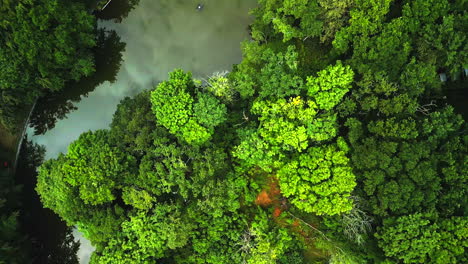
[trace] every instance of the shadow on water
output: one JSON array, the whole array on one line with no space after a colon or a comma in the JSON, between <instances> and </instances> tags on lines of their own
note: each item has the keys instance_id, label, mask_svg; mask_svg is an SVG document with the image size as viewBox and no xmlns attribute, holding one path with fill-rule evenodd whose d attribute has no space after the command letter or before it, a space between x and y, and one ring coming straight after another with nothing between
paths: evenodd
<instances>
[{"instance_id":1,"label":"shadow on water","mask_svg":"<svg viewBox=\"0 0 468 264\"><path fill-rule=\"evenodd\" d=\"M113 0L105 9L106 13L112 11L112 5L121 5L128 11L121 11L108 16L109 20L98 20L98 27L116 31L126 45L123 54L100 48L103 55L108 51L110 55L102 56L108 59L108 65L115 70L106 69L105 63L97 61L97 74L61 94L46 97L42 103L37 103L38 110L32 120L32 128L28 129L28 135L32 136L34 132L43 134L32 137L34 141L47 147L46 158L55 158L60 152L65 153L70 143L78 138L84 131L108 128L118 104L122 99L154 86L157 81L167 79L167 73L176 68L181 68L187 71L191 71L196 78L203 78L217 71L231 70L233 63L239 63L242 57L239 43L248 38L247 26L252 20L247 11L257 5L256 0L140 0L134 11L129 10L133 7L118 0ZM94 249L80 233L74 230L74 234L82 243L78 253L81 263L87 263ZM201 13L195 9L199 3L205 4ZM107 77L101 77L102 70L111 70ZM112 84L105 82L97 87L95 86L107 79L116 81ZM123 19L121 23L114 23L113 19L119 20ZM97 17L105 18L103 12ZM116 73L121 61L121 66L117 74ZM116 46L111 42L108 46ZM82 96L90 93L86 98Z\"/></svg>"},{"instance_id":2,"label":"shadow on water","mask_svg":"<svg viewBox=\"0 0 468 264\"><path fill-rule=\"evenodd\" d=\"M451 105L452 105L457 113L462 115L466 122L467 120L468 122L468 89L452 89L447 91L446 90L447 102Z\"/></svg>"},{"instance_id":3,"label":"shadow on water","mask_svg":"<svg viewBox=\"0 0 468 264\"><path fill-rule=\"evenodd\" d=\"M122 54L125 49L126 44L123 42L115 31L107 31L103 29L98 29L97 45L94 51L96 67L96 72L91 76L84 78L77 82L71 82L67 84L63 91L46 95L38 100L35 110L30 119L30 125L34 130L36 135L43 134L47 131L55 127L56 122L66 118L69 113L77 109L75 103L81 101L82 96L86 96L98 86L106 81L112 83L116 81L116 77L122 63Z\"/></svg>"},{"instance_id":4,"label":"shadow on water","mask_svg":"<svg viewBox=\"0 0 468 264\"><path fill-rule=\"evenodd\" d=\"M24 142L21 147L16 176L16 184L22 185L21 196L21 210L19 219L22 233L28 234L27 247L29 250L34 264L42 264L46 263L51 264L60 264L64 263L71 264L78 264L77 252L79 248L79 243L74 241L71 228L69 227L55 214L51 210L43 208L40 199L35 190L37 173L36 169L44 161L45 148L33 143L25 137Z\"/></svg>"},{"instance_id":5,"label":"shadow on water","mask_svg":"<svg viewBox=\"0 0 468 264\"><path fill-rule=\"evenodd\" d=\"M462 76L462 77L454 81L447 82L446 86L444 90L444 94L446 97L447 103L453 106L455 110L458 114L462 115L466 122L468 119L468 76Z\"/></svg>"},{"instance_id":6,"label":"shadow on water","mask_svg":"<svg viewBox=\"0 0 468 264\"><path fill-rule=\"evenodd\" d=\"M95 14L97 18L105 20L113 20L113 22L120 23L123 19L127 17L132 10L139 4L140 0L112 0L103 10L99 11L95 11Z\"/></svg>"}]
</instances>

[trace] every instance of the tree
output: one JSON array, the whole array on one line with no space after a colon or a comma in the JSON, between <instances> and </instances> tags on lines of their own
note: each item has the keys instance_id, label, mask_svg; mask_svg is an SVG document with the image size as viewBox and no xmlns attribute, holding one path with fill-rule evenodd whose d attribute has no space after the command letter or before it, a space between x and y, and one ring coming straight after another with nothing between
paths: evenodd
<instances>
[{"instance_id":1,"label":"tree","mask_svg":"<svg viewBox=\"0 0 468 264\"><path fill-rule=\"evenodd\" d=\"M139 160L143 157L150 148L155 134L158 134L161 138L163 131L157 127L154 115L151 110L150 91L145 91L132 98L127 97L120 101L115 112L110 127L113 133L109 133L110 141L125 152L130 154Z\"/></svg>"},{"instance_id":2,"label":"tree","mask_svg":"<svg viewBox=\"0 0 468 264\"><path fill-rule=\"evenodd\" d=\"M159 123L165 127L173 134L191 144L202 144L209 140L214 131L214 127L223 122L226 111L225 106L217 99L209 94L197 93L196 101L192 95L195 91L195 83L192 81L190 73L184 73L181 69L170 73L170 79L161 83L158 86L151 94L152 109Z\"/></svg>"},{"instance_id":3,"label":"tree","mask_svg":"<svg viewBox=\"0 0 468 264\"><path fill-rule=\"evenodd\" d=\"M424 218L429 224L411 220L398 227L409 229L394 235L379 233L377 240L380 247L393 257L387 262L428 263L453 263L463 261L447 254L440 244L437 235L425 237L418 240L417 236L432 228L441 234L438 225L453 217L461 217L465 207L466 193L458 187L465 185L466 157L467 148L464 133L466 126L461 117L454 114L453 109L446 106L440 95L441 84L436 74L442 72L453 73L461 71L461 63L465 63L466 38L463 33L466 20L460 1L380 1L358 0L349 5L349 20L339 21L342 27L333 32L333 53L343 54L341 58L356 73L354 86L337 108L347 127L346 138L350 145L349 157L358 183L353 194L364 197L364 211L376 219L375 226L386 229L397 217L404 218L429 214L431 218ZM371 247L376 242L370 235L366 240L363 254L374 262L381 262L379 250ZM324 18L327 11L326 3L320 2ZM440 259L432 258L433 252L440 252ZM447 237L456 235L453 229L446 233ZM344 223L338 223L339 229L345 229ZM438 243L431 244L432 239Z\"/></svg>"},{"instance_id":4,"label":"tree","mask_svg":"<svg viewBox=\"0 0 468 264\"><path fill-rule=\"evenodd\" d=\"M283 52L275 52L273 49L260 46L257 42L243 43L244 59L241 64L237 65L235 70L232 74L232 79L234 80L235 88L243 99L257 95L262 98L277 98L299 94L304 81L298 74L298 54L294 46L290 45Z\"/></svg>"},{"instance_id":5,"label":"tree","mask_svg":"<svg viewBox=\"0 0 468 264\"><path fill-rule=\"evenodd\" d=\"M225 72L217 72L212 75L207 81L208 85L205 88L211 93L215 96L219 98L225 103L230 103L234 100L235 92L234 88L232 83L227 76L228 72L224 71Z\"/></svg>"},{"instance_id":6,"label":"tree","mask_svg":"<svg viewBox=\"0 0 468 264\"><path fill-rule=\"evenodd\" d=\"M77 225L82 232L98 246L104 241L113 236L123 220L123 210L116 200L121 189L125 178L134 173L135 162L133 158L124 154L108 143L106 131L86 132L75 142L71 144L67 155L62 154L56 159L48 160L39 168L38 183L36 189L44 206L51 209L59 215L70 225Z\"/></svg>"},{"instance_id":7,"label":"tree","mask_svg":"<svg viewBox=\"0 0 468 264\"><path fill-rule=\"evenodd\" d=\"M460 203L454 201L452 206L444 202L445 206L439 206L438 204L449 197L463 197L467 194L457 187L466 181L463 171L466 148L465 137L458 136L456 131L462 130L465 125L461 117L454 114L451 107L430 114L421 121L414 122L414 128L407 130L400 129L394 134L388 133L396 128L391 126L383 133L369 124L369 134L365 133L362 124L348 121L347 123L350 128L350 136L355 134L362 139L356 140L354 136L350 138L352 149L352 161L356 174L360 176L363 191L368 198L370 207L375 215L399 215L428 210L432 210L436 207L445 212L455 212L464 206Z\"/></svg>"},{"instance_id":8,"label":"tree","mask_svg":"<svg viewBox=\"0 0 468 264\"><path fill-rule=\"evenodd\" d=\"M337 64L319 72L317 77L309 77L305 87L308 95L304 99L300 96L292 96L287 100L282 97L293 94L299 94L300 90L290 90L286 93L278 93L270 94L267 98L273 99L264 99L261 92L253 103L250 111L257 116L260 123L256 131L248 129L244 131L241 143L235 148L234 155L250 165L256 165L265 170L278 169L281 165L283 159L296 151L301 152L316 142L321 142L332 140L337 134L337 119L332 110L340 101L348 91L353 78L353 73L349 67L343 67L340 61ZM276 83L274 87L281 86L281 83Z\"/></svg>"},{"instance_id":9,"label":"tree","mask_svg":"<svg viewBox=\"0 0 468 264\"><path fill-rule=\"evenodd\" d=\"M452 74L457 74L464 66L468 60L466 53L468 51L466 34L463 34L464 27L466 30L466 18L459 12L463 9L456 9L454 4L449 1L444 0L442 1L414 1L403 6L403 16L407 18L406 22L414 33L420 38L417 42L421 59L434 63L440 67L445 69Z\"/></svg>"},{"instance_id":10,"label":"tree","mask_svg":"<svg viewBox=\"0 0 468 264\"><path fill-rule=\"evenodd\" d=\"M11 198L16 198L11 194L15 195L14 192L18 192L19 188L11 183L11 179L2 179L0 183L2 187L0 194L0 207L2 210L0 216L0 263L21 263L27 261L29 252L24 252L25 246L26 236L20 233L18 219L19 214L14 205L18 200Z\"/></svg>"},{"instance_id":11,"label":"tree","mask_svg":"<svg viewBox=\"0 0 468 264\"><path fill-rule=\"evenodd\" d=\"M68 153L44 163L39 170L37 190L45 207L51 208L71 225L76 225L97 249L92 259L93 263L150 263L160 259L168 258L187 263L199 263L203 260L209 263L220 263L239 260L241 256L231 247L240 235L245 224L244 216L238 212L240 205L239 198L246 184L244 179L236 177L227 161L227 155L224 150L213 145L205 146L193 145L177 138L154 117L150 100L151 92L147 91L133 98L125 98L118 107L110 130L101 130L85 133L70 145ZM212 94L200 95L199 115L191 118L198 118L205 124L212 125L218 121L205 113L213 108L203 109L214 102ZM216 99L215 113L223 109Z\"/></svg>"},{"instance_id":12,"label":"tree","mask_svg":"<svg viewBox=\"0 0 468 264\"><path fill-rule=\"evenodd\" d=\"M349 42L355 42L363 45L367 45L366 38L370 35L375 34L382 26L382 22L390 7L391 0L380 1L370 0L361 0L355 2L355 7L350 10L350 25L343 27L336 33L333 45L338 51L345 52L349 47ZM357 50L361 50L363 49L355 48Z\"/></svg>"},{"instance_id":13,"label":"tree","mask_svg":"<svg viewBox=\"0 0 468 264\"><path fill-rule=\"evenodd\" d=\"M322 33L320 37L321 41L324 42L333 41L334 38L337 31L342 28L349 19L348 13L350 8L353 7L355 0L347 0L343 1L335 0L318 0L321 10L320 18L323 22L322 27Z\"/></svg>"},{"instance_id":14,"label":"tree","mask_svg":"<svg viewBox=\"0 0 468 264\"><path fill-rule=\"evenodd\" d=\"M72 228L67 226L65 222L61 220L59 216L47 209L43 208L38 195L34 190L37 182L37 169L44 161L46 147L34 143L25 137L21 146L15 176L15 181L22 186L19 199L21 202L20 212L18 220L20 231L27 236L22 250L28 252L32 263L50 263L57 264L65 262L72 264L79 264L77 253L80 246L80 242L74 240L72 233Z\"/></svg>"},{"instance_id":15,"label":"tree","mask_svg":"<svg viewBox=\"0 0 468 264\"><path fill-rule=\"evenodd\" d=\"M55 127L56 122L67 117L69 113L77 109L76 104L80 101L97 87L106 81L114 83L122 62L122 53L125 49L126 44L122 42L116 31L99 28L96 34L96 45L92 50L95 62L95 72L89 76L83 77L78 81L71 80L66 82L63 91L50 92L45 92L43 96L38 99L29 120L30 126L34 128L36 134L43 134L47 131Z\"/></svg>"},{"instance_id":16,"label":"tree","mask_svg":"<svg viewBox=\"0 0 468 264\"><path fill-rule=\"evenodd\" d=\"M269 0L259 0L259 7L253 10L252 12L256 18L252 27L252 35L254 39L262 41L268 39L269 35L265 36L264 32L268 32L267 28L272 28L274 33L280 33L284 42L291 40L293 38L302 38L312 36L319 36L321 29L321 22L316 19L320 12L317 2L313 1L299 0L289 0L285 1Z\"/></svg>"},{"instance_id":17,"label":"tree","mask_svg":"<svg viewBox=\"0 0 468 264\"><path fill-rule=\"evenodd\" d=\"M193 105L193 110L195 119L202 125L211 128L213 128L224 122L226 120L226 116L227 110L225 105L219 102L217 98L210 94L206 93L199 93L197 97L198 97L198 101Z\"/></svg>"},{"instance_id":18,"label":"tree","mask_svg":"<svg viewBox=\"0 0 468 264\"><path fill-rule=\"evenodd\" d=\"M308 77L306 87L308 96L314 98L315 102L319 108L328 111L335 107L342 99L346 93L350 90L353 80L354 74L350 66L343 66L341 61L337 61L336 65L331 65L319 72L317 77Z\"/></svg>"},{"instance_id":19,"label":"tree","mask_svg":"<svg viewBox=\"0 0 468 264\"><path fill-rule=\"evenodd\" d=\"M356 184L352 170L345 155L347 147L342 139L340 139L339 147L331 145L324 147L313 147L308 149L306 153L300 155L288 163L278 171L278 176L281 189L284 196L290 198L292 204L303 211L320 215L326 214L331 215L338 214L352 210L352 201L349 197Z\"/></svg>"},{"instance_id":20,"label":"tree","mask_svg":"<svg viewBox=\"0 0 468 264\"><path fill-rule=\"evenodd\" d=\"M81 199L84 203L92 205L98 205L110 202L114 200L115 196L114 192L120 187L119 180L126 178L128 174L133 174L133 169L135 162L133 157L125 154L112 147L106 142L108 137L107 132L102 130L94 132L82 134L79 139L70 145L68 149L67 160L63 165L62 170L65 174L63 176L65 182L73 188L77 188Z\"/></svg>"},{"instance_id":21,"label":"tree","mask_svg":"<svg viewBox=\"0 0 468 264\"><path fill-rule=\"evenodd\" d=\"M244 239L241 243L242 249L246 254L245 262L251 264L285 263L285 256L294 255L287 251L297 252L300 247L295 240L295 237L284 228L279 228L274 225L272 225L270 220L266 213L259 211L251 225L244 235ZM301 263L303 259L295 257L300 261L295 263Z\"/></svg>"},{"instance_id":22,"label":"tree","mask_svg":"<svg viewBox=\"0 0 468 264\"><path fill-rule=\"evenodd\" d=\"M178 206L172 205L160 205L155 207L153 211L149 214L145 212L140 212L131 216L129 220L122 223L122 234L125 238L123 244L131 253L137 259L143 262L163 257L168 250L173 250L185 246L188 242L188 238L195 226L186 219L182 218Z\"/></svg>"},{"instance_id":23,"label":"tree","mask_svg":"<svg viewBox=\"0 0 468 264\"><path fill-rule=\"evenodd\" d=\"M310 261L308 255L316 256L314 261L341 263L465 263L467 190L467 147L466 124L440 96L441 85L436 73L454 71L465 59L466 39L463 35L466 20L462 1L391 1L361 0L349 1L261 0L253 13L257 17L251 28L253 41L243 43L243 60L230 74L220 73L208 78L205 85L193 79L191 74L177 69L154 89L123 100L117 109L110 130L86 133L70 147L69 153L47 162L40 169L38 189L45 205L58 213L71 225L77 225L97 248L92 258L93 263L299 263Z\"/></svg>"},{"instance_id":24,"label":"tree","mask_svg":"<svg viewBox=\"0 0 468 264\"><path fill-rule=\"evenodd\" d=\"M465 227L467 223L466 218L458 217L460 218L444 219L438 223L433 221L430 216L419 214L414 214L395 219L387 219L377 236L381 240L380 244L387 256L402 260L405 263L459 263L465 261L467 256L463 256L466 248L466 239L468 235Z\"/></svg>"},{"instance_id":25,"label":"tree","mask_svg":"<svg viewBox=\"0 0 468 264\"><path fill-rule=\"evenodd\" d=\"M94 72L94 62L91 50L96 44L94 36L95 28L95 19L89 14L83 5L75 2L66 4L57 0L41 0L25 1L2 1L0 28L2 32L0 40L0 76L1 106L2 124L9 128L14 128L17 124L17 116L16 112L23 107L31 105L36 98L47 91L60 91L64 86L65 82L72 80L78 80L84 76L88 76ZM22 72L21 76L16 73Z\"/></svg>"}]
</instances>

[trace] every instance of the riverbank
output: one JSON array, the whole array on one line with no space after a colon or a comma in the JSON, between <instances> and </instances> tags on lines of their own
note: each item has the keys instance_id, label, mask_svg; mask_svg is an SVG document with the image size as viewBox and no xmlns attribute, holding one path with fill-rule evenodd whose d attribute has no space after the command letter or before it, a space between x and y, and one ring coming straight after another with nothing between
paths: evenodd
<instances>
[{"instance_id":1,"label":"riverbank","mask_svg":"<svg viewBox=\"0 0 468 264\"><path fill-rule=\"evenodd\" d=\"M26 108L18 114L20 122L16 127L17 127L16 131L11 131L5 127L0 123L0 159L3 168L8 167L11 173L14 173L16 167L19 151L21 147L21 143L26 132L29 123L29 119L34 109L35 103L31 106ZM6 162L9 166L5 166Z\"/></svg>"},{"instance_id":2,"label":"riverbank","mask_svg":"<svg viewBox=\"0 0 468 264\"><path fill-rule=\"evenodd\" d=\"M33 142L46 147L45 160L55 158L61 153L66 153L70 143L79 138L80 134L89 130L108 129L117 106L121 100L128 96L132 96L146 89L150 89L161 80L167 79L167 73L178 67L192 72L196 78L205 79L214 72L232 70L232 65L241 62L242 56L239 43L249 38L248 26L253 19L247 12L256 5L256 0L221 0L206 6L202 12L196 11L197 1L161 1L141 0L138 6L126 16L128 8L117 10L121 1L113 1L98 17L107 18L98 21L98 27L110 31L114 30L119 38L111 42L110 48L103 50L102 54L103 62L98 65L95 73L103 75L103 78L97 77L96 87L92 89L85 88L87 94L79 100L72 100L73 108L63 116L59 115L53 127L48 126L42 135L34 135L34 128L29 128L28 134ZM75 229L75 239L80 239L81 245L78 255L82 263L88 263L90 255L95 250L86 239ZM46 108L40 116L49 117L55 112L53 103L38 103L37 111ZM121 52L119 42L127 43ZM104 52L111 51L113 46L117 46L118 52ZM113 69L109 72L115 63L115 75ZM57 111L64 108L56 107ZM33 119L36 119L36 112Z\"/></svg>"},{"instance_id":3,"label":"riverbank","mask_svg":"<svg viewBox=\"0 0 468 264\"><path fill-rule=\"evenodd\" d=\"M0 124L0 149L4 151L13 151L14 143L16 140L16 135L13 134L8 131L4 126Z\"/></svg>"}]
</instances>

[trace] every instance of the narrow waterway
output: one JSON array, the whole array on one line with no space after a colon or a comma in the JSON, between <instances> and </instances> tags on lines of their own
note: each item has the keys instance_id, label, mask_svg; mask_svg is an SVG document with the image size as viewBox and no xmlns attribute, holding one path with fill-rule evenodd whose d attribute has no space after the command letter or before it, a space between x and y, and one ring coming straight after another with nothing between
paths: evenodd
<instances>
[{"instance_id":1,"label":"narrow waterway","mask_svg":"<svg viewBox=\"0 0 468 264\"><path fill-rule=\"evenodd\" d=\"M126 96L131 96L145 89L149 89L162 80L167 79L167 73L178 67L193 72L195 77L203 78L217 71L230 70L235 63L239 63L241 59L240 42L248 38L248 26L251 21L248 11L255 6L256 0L141 0L138 6L123 19L106 20L99 21L99 27L116 31L126 46L122 54L122 62L113 82L104 81L92 91L85 91L86 96L67 100L65 107L69 110L58 113L48 113L59 110L47 111L55 105L45 103L38 107L43 115L50 115L59 117L53 128L40 135L35 136L32 128L28 128L28 135L33 141L46 147L46 159L54 158L61 152L66 152L68 145L86 131L107 128L119 101ZM81 238L82 245L79 254L81 263L87 263L92 249L88 241ZM117 0L115 4L111 3L107 8L113 12L123 0ZM203 9L197 12L196 7L199 3L203 4ZM75 237L81 237L80 233L75 231ZM56 108L63 109L65 105Z\"/></svg>"}]
</instances>

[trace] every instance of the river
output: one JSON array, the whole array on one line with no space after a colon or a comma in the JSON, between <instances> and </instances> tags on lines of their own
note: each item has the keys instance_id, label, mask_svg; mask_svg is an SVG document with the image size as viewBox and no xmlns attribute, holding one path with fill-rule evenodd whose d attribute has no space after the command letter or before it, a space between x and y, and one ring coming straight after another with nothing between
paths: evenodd
<instances>
[{"instance_id":1,"label":"river","mask_svg":"<svg viewBox=\"0 0 468 264\"><path fill-rule=\"evenodd\" d=\"M248 25L252 21L247 11L255 6L256 0L206 0L202 1L186 0L141 0L134 10L128 12L128 17L122 19L100 20L97 26L110 30L114 30L125 44L125 51L121 52L122 61L120 67L116 67L114 76L104 69L98 70L97 74L110 74L109 80L89 78L81 83L83 87L77 87L83 91L70 96L57 95L55 99L47 98L39 105L33 120L42 120L46 116L58 116L49 130L43 129L44 134L34 136L34 128L28 128L28 136L34 142L46 146L46 159L55 158L61 152L66 153L68 145L86 131L108 128L117 105L125 96L131 96L145 89L149 89L162 80L167 79L167 74L175 68L191 71L196 78L204 78L217 71L230 70L235 63L239 63L241 59L240 42L248 38ZM80 263L88 263L93 247L75 230L75 237L80 239L82 245L79 251ZM124 0L113 0L100 16L111 17L113 12L120 12L119 8ZM204 5L203 10L197 12L196 7L200 3ZM100 54L106 58L106 49ZM98 67L105 68L106 63ZM91 85L101 83L96 87Z\"/></svg>"}]
</instances>

